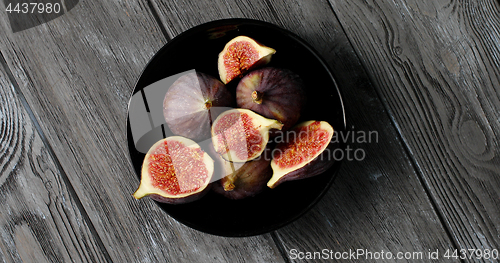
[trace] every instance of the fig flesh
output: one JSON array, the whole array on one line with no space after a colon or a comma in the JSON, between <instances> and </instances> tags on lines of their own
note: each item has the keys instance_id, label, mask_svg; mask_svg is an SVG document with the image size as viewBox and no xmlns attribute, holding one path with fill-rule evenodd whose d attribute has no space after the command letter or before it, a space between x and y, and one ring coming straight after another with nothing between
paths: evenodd
<instances>
[{"instance_id":1,"label":"fig flesh","mask_svg":"<svg viewBox=\"0 0 500 263\"><path fill-rule=\"evenodd\" d=\"M140 186L133 195L136 199L140 199L146 196L150 196L154 200L165 203L176 204L191 202L200 198L209 190L214 170L214 162L212 158L200 148L198 144L191 140L180 136L171 136L155 143L150 149L146 155L142 166Z\"/></svg>"},{"instance_id":2,"label":"fig flesh","mask_svg":"<svg viewBox=\"0 0 500 263\"><path fill-rule=\"evenodd\" d=\"M173 83L168 90L165 96L163 104L163 112L167 125L174 134L189 138L198 141L210 138L212 121L222 112L234 106L234 98L220 81L209 75L199 72L191 72L182 76Z\"/></svg>"},{"instance_id":3,"label":"fig flesh","mask_svg":"<svg viewBox=\"0 0 500 263\"><path fill-rule=\"evenodd\" d=\"M249 72L246 76L241 79L237 86L236 93L237 107L242 108L249 109L268 118L276 119L284 124L282 131L285 131L292 127L299 120L302 110L305 106L306 98L302 80L298 75L287 69L281 69L268 67Z\"/></svg>"},{"instance_id":4,"label":"fig flesh","mask_svg":"<svg viewBox=\"0 0 500 263\"><path fill-rule=\"evenodd\" d=\"M223 112L215 121L212 126L212 139L215 150L226 160L233 162L245 162L259 157L265 149L269 139L269 129L276 129L281 130L283 124L276 120L266 118L247 109L234 109Z\"/></svg>"},{"instance_id":5,"label":"fig flesh","mask_svg":"<svg viewBox=\"0 0 500 263\"><path fill-rule=\"evenodd\" d=\"M225 46L223 50L219 55L218 60L218 68L221 81L225 84L229 83L233 79L242 77L246 72L258 66L266 64L270 62L272 55L276 53L276 50L261 44L249 37L245 36L238 36L229 41Z\"/></svg>"},{"instance_id":6,"label":"fig flesh","mask_svg":"<svg viewBox=\"0 0 500 263\"><path fill-rule=\"evenodd\" d=\"M270 152L271 152L269 147L264 151L269 153L267 154L262 154L257 158L251 161L244 163L229 162L220 157L219 158L215 157L215 173L219 175L221 179L213 183L213 191L229 199L237 200L255 196L260 193L266 188L266 184L272 176L272 170L270 164L271 159Z\"/></svg>"},{"instance_id":7,"label":"fig flesh","mask_svg":"<svg viewBox=\"0 0 500 263\"><path fill-rule=\"evenodd\" d=\"M334 131L332 127L329 123L322 121L308 121L299 124L286 133L286 138L284 142L278 143L273 151L273 158L271 162L273 173L271 180L267 183L268 187L273 188L286 181L296 180L311 177L322 173L333 165L333 154L331 151L334 145L331 141Z\"/></svg>"}]
</instances>

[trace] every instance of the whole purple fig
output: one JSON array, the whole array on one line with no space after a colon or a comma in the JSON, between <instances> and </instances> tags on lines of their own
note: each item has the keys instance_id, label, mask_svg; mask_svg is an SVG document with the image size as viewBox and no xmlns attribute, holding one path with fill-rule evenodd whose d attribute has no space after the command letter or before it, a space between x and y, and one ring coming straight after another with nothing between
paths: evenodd
<instances>
[{"instance_id":1,"label":"whole purple fig","mask_svg":"<svg viewBox=\"0 0 500 263\"><path fill-rule=\"evenodd\" d=\"M209 75L199 72L192 72L182 76L174 82L168 90L165 96L163 106L163 112L167 125L174 134L182 136L198 141L210 138L211 134L211 127L212 123L221 112L234 107L234 98L220 81Z\"/></svg>"},{"instance_id":2,"label":"whole purple fig","mask_svg":"<svg viewBox=\"0 0 500 263\"><path fill-rule=\"evenodd\" d=\"M229 199L237 200L254 196L262 192L266 188L266 184L272 176L272 169L270 165L271 159L269 147L263 154L256 159L244 163L230 162L225 160L219 156L214 156L215 164L214 178L221 178L221 179L213 183L212 188L216 193L220 194Z\"/></svg>"},{"instance_id":3,"label":"whole purple fig","mask_svg":"<svg viewBox=\"0 0 500 263\"><path fill-rule=\"evenodd\" d=\"M287 69L283 69L268 67L249 72L246 76L242 78L238 84L236 91L236 96L237 106L241 108L249 109L267 118L275 119L284 124L282 131L289 130L299 119L306 102L306 98L302 80L298 75Z\"/></svg>"}]
</instances>

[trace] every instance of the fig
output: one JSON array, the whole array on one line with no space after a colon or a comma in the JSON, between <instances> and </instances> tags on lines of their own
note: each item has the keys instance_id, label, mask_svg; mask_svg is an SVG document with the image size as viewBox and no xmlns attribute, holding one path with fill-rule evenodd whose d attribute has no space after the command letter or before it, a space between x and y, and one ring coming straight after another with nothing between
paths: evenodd
<instances>
[{"instance_id":1,"label":"fig","mask_svg":"<svg viewBox=\"0 0 500 263\"><path fill-rule=\"evenodd\" d=\"M212 126L212 139L215 150L226 160L233 162L245 162L256 158L262 154L269 140L269 129L276 129L281 130L283 124L276 120L266 118L258 114L246 109L233 109L224 112L217 117Z\"/></svg>"},{"instance_id":2,"label":"fig","mask_svg":"<svg viewBox=\"0 0 500 263\"><path fill-rule=\"evenodd\" d=\"M220 81L209 75L199 72L190 72L177 79L170 87L166 93L163 104L163 112L167 125L174 134L198 141L210 138L211 134L211 126L213 121L220 113L229 108L234 108L234 98Z\"/></svg>"},{"instance_id":3,"label":"fig","mask_svg":"<svg viewBox=\"0 0 500 263\"><path fill-rule=\"evenodd\" d=\"M242 108L249 109L268 118L276 119L284 124L282 130L285 131L291 128L299 119L303 108L305 108L306 98L302 80L298 75L287 69L283 69L268 67L249 72L246 76L241 79L236 88L236 93L237 107Z\"/></svg>"},{"instance_id":4,"label":"fig","mask_svg":"<svg viewBox=\"0 0 500 263\"><path fill-rule=\"evenodd\" d=\"M274 49L263 45L251 38L246 36L238 36L228 42L218 57L218 69L221 81L226 84L234 79L242 77L246 72L258 66L266 64L270 62L272 55L276 53Z\"/></svg>"},{"instance_id":5,"label":"fig","mask_svg":"<svg viewBox=\"0 0 500 263\"><path fill-rule=\"evenodd\" d=\"M331 141L334 131L332 127L328 122L322 121L313 121L301 122L291 130L286 133L286 139L282 142L278 143L272 153L273 157L271 165L274 174L267 184L269 188L274 188L280 184L287 181L302 179L314 176L322 173L333 165L333 160L331 151L334 145Z\"/></svg>"},{"instance_id":6,"label":"fig","mask_svg":"<svg viewBox=\"0 0 500 263\"><path fill-rule=\"evenodd\" d=\"M213 191L227 198L235 200L252 197L262 192L266 188L266 184L272 176L272 170L270 164L271 159L269 146L264 150L270 154L262 154L257 158L251 161L244 163L229 162L220 157L215 157L215 173L219 175L221 179L213 183Z\"/></svg>"},{"instance_id":7,"label":"fig","mask_svg":"<svg viewBox=\"0 0 500 263\"><path fill-rule=\"evenodd\" d=\"M211 182L214 170L214 161L207 153L202 150L198 144L191 140L180 136L173 136L160 140L153 145L146 155L142 166L140 186L133 195L136 199L140 199L146 196L163 203L178 204L190 202L194 201L202 197L211 187Z\"/></svg>"}]
</instances>

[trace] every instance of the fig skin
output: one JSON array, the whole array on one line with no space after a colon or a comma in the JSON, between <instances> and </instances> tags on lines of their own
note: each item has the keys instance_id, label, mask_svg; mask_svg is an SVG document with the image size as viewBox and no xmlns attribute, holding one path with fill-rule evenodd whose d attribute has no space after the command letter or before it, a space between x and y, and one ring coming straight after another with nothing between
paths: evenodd
<instances>
[{"instance_id":1,"label":"fig skin","mask_svg":"<svg viewBox=\"0 0 500 263\"><path fill-rule=\"evenodd\" d=\"M272 170L270 164L271 158L270 154L271 152L270 148L267 148L264 153L256 159L243 163L232 163L223 159L219 156L214 157L215 163L215 171L221 179L213 183L213 191L229 199L236 200L252 197L260 193L266 188L266 184L272 176Z\"/></svg>"},{"instance_id":2,"label":"fig skin","mask_svg":"<svg viewBox=\"0 0 500 263\"><path fill-rule=\"evenodd\" d=\"M160 140L153 145L145 156L141 172L141 181L139 187L133 194L134 198L139 199L148 196L154 200L159 202L171 204L181 204L195 201L199 199L209 192L213 184L211 184L214 172L214 162L208 153L204 152L198 144L191 140L180 136L171 136ZM178 173L178 168L186 168L177 166L174 164L184 164L184 160L188 166L195 167L197 161L203 164L207 174L198 188L196 188L191 192L180 192L173 194L170 190L166 190L162 183L170 180L168 171L175 169L174 176L176 176L180 185L190 187L185 182L191 182L192 179L187 181L179 179L178 175L182 175L182 171ZM187 160L181 159L182 154L174 154L181 152L175 149L176 143L180 143L183 150L188 148L189 157L194 159ZM159 163L152 167L158 171L152 174L150 165L155 161ZM158 182L154 182L154 177L156 173L157 178L163 181L158 188ZM170 167L159 162L170 159ZM164 151L162 147L169 150ZM193 174L189 173L190 177ZM168 157L162 158L164 156Z\"/></svg>"},{"instance_id":3,"label":"fig skin","mask_svg":"<svg viewBox=\"0 0 500 263\"><path fill-rule=\"evenodd\" d=\"M183 198L169 198L156 194L150 194L149 197L154 200L158 202L175 205L189 203L200 199L208 193L213 188L212 184L209 184L205 189L200 192L191 195Z\"/></svg>"},{"instance_id":4,"label":"fig skin","mask_svg":"<svg viewBox=\"0 0 500 263\"><path fill-rule=\"evenodd\" d=\"M235 79L241 78L245 73L256 68L267 64L270 62L272 55L276 53L274 49L261 44L252 38L245 36L238 36L228 42L218 56L218 68L220 79L225 85Z\"/></svg>"},{"instance_id":5,"label":"fig skin","mask_svg":"<svg viewBox=\"0 0 500 263\"><path fill-rule=\"evenodd\" d=\"M168 90L165 96L163 104L163 113L167 124L172 133L197 141L208 139L211 135L211 127L212 123L220 113L235 106L234 99L232 95L220 81L213 77L204 73L198 72L191 72L182 76L173 83Z\"/></svg>"},{"instance_id":6,"label":"fig skin","mask_svg":"<svg viewBox=\"0 0 500 263\"><path fill-rule=\"evenodd\" d=\"M264 68L252 71L242 78L238 84L236 90L237 107L242 108L249 109L267 118L276 119L284 124L282 131L290 129L299 119L306 104L306 96L303 82L298 75L287 69L282 69L270 67Z\"/></svg>"},{"instance_id":7,"label":"fig skin","mask_svg":"<svg viewBox=\"0 0 500 263\"><path fill-rule=\"evenodd\" d=\"M318 175L326 171L334 164L334 160L332 158L334 151L338 145L331 142L334 131L330 124L323 121L319 122L315 121L306 121L308 122L303 122L294 127L290 132L295 132L298 128L310 125L316 123L320 123L320 128L327 131L329 135L326 145L323 145L320 153L315 157L309 160L305 160L301 163L291 168L282 168L277 165L274 158L275 154L273 149L273 159L271 163L271 166L273 170L273 175L271 179L267 184L268 187L273 188L287 181L303 179ZM275 150L279 147L279 143L275 149ZM299 149L299 153L304 151Z\"/></svg>"}]
</instances>

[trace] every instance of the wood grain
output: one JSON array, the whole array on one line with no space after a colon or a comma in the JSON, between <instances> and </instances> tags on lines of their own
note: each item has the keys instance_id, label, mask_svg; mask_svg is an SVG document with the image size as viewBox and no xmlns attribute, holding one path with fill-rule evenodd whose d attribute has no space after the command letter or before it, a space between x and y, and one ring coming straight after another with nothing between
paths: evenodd
<instances>
[{"instance_id":1,"label":"wood grain","mask_svg":"<svg viewBox=\"0 0 500 263\"><path fill-rule=\"evenodd\" d=\"M86 217L82 212L71 187L67 185L63 175L59 171L28 115L15 93L14 87L0 62L0 153L0 212L0 258L5 262L107 262L108 256L99 239L95 234Z\"/></svg>"},{"instance_id":2,"label":"wood grain","mask_svg":"<svg viewBox=\"0 0 500 263\"><path fill-rule=\"evenodd\" d=\"M178 1L174 4L166 1L154 1L156 8L169 36L173 37L193 26L216 19L235 17L243 17L263 20L277 24L299 35L319 51L331 67L336 76L343 95L346 108L349 131L357 133L375 131L378 135L378 142L366 143L351 143L352 149L363 149L367 157L362 161L345 161L333 187L315 208L300 219L288 226L276 231L276 241L282 243L284 256L294 262L323 262L323 260L307 260L293 259L292 249L304 252L311 252L329 249L342 252L351 249L365 249L372 251L414 252L453 248L453 243L449 238L424 189L390 119L354 51L328 4L308 1L266 2L257 3L246 1L230 4L224 1L213 1L209 4ZM201 14L198 10L207 10Z\"/></svg>"},{"instance_id":3,"label":"wood grain","mask_svg":"<svg viewBox=\"0 0 500 263\"><path fill-rule=\"evenodd\" d=\"M500 3L496 1L397 1L330 1L357 53L389 110L426 186L436 203L447 227L460 248L469 249L498 249L500 245L500 151L498 139L500 135L500 16Z\"/></svg>"},{"instance_id":4,"label":"wood grain","mask_svg":"<svg viewBox=\"0 0 500 263\"><path fill-rule=\"evenodd\" d=\"M5 13L0 11L0 25L2 33L0 48L34 115L60 163L111 258L115 262L245 262L284 262L270 235L241 239L210 236L181 225L163 212L150 200L136 201L131 195L139 183L128 158L125 123L129 97L136 79L147 62L166 41L147 4L125 1L82 1L65 15L40 26L14 34L10 32ZM28 246L24 252L32 253Z\"/></svg>"}]
</instances>

